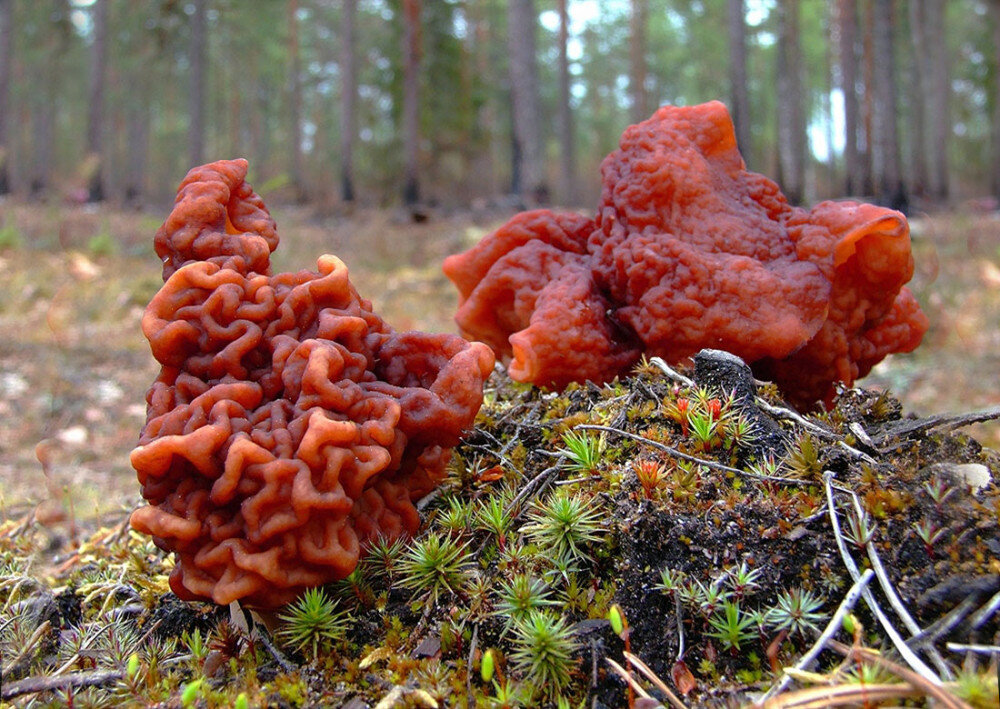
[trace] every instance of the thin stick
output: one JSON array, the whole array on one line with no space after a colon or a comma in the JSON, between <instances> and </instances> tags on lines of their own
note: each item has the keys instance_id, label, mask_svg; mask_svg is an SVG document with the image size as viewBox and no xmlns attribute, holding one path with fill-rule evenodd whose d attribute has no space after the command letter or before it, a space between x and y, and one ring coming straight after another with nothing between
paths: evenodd
<instances>
[{"instance_id":1,"label":"thin stick","mask_svg":"<svg viewBox=\"0 0 1000 709\"><path fill-rule=\"evenodd\" d=\"M956 652L971 652L979 654L1000 654L1000 645L963 644L948 642L945 645L947 649Z\"/></svg>"},{"instance_id":2,"label":"thin stick","mask_svg":"<svg viewBox=\"0 0 1000 709\"><path fill-rule=\"evenodd\" d=\"M919 675L935 685L940 687L941 681L930 667L925 664L909 647L891 623L875 600L870 590L866 588L862 593L865 602L876 617L897 650L910 667L917 671ZM826 471L823 476L830 518L836 542L845 566L852 577L856 582L860 577L860 573L847 548L839 523L833 497L832 472Z\"/></svg>"},{"instance_id":3,"label":"thin stick","mask_svg":"<svg viewBox=\"0 0 1000 709\"><path fill-rule=\"evenodd\" d=\"M649 363L657 367L669 378L685 386L694 387L694 381L673 369L660 357L653 357L649 359Z\"/></svg>"},{"instance_id":4,"label":"thin stick","mask_svg":"<svg viewBox=\"0 0 1000 709\"><path fill-rule=\"evenodd\" d=\"M971 627L976 631L984 624L1000 609L1000 592L998 592L979 610L970 618Z\"/></svg>"},{"instance_id":5,"label":"thin stick","mask_svg":"<svg viewBox=\"0 0 1000 709\"><path fill-rule=\"evenodd\" d=\"M630 664L638 670L663 693L671 704L677 709L687 709L685 704L676 695L640 658L633 654L627 651L623 653Z\"/></svg>"},{"instance_id":6,"label":"thin stick","mask_svg":"<svg viewBox=\"0 0 1000 709\"><path fill-rule=\"evenodd\" d=\"M612 433L641 442L669 454L673 457L699 464L711 469L731 473L752 479L776 482L799 486L807 486L816 484L802 479L766 475L743 470L729 466L720 463L684 453L676 449L645 437L612 427L592 424L580 424L574 429L594 430Z\"/></svg>"},{"instance_id":7,"label":"thin stick","mask_svg":"<svg viewBox=\"0 0 1000 709\"><path fill-rule=\"evenodd\" d=\"M796 412L790 409L778 406L772 405L758 397L755 402L759 408L775 417L787 419L796 423L812 433L826 440L835 441L840 439L836 434L817 424L806 419Z\"/></svg>"},{"instance_id":8,"label":"thin stick","mask_svg":"<svg viewBox=\"0 0 1000 709\"><path fill-rule=\"evenodd\" d=\"M627 685L643 698L650 698L650 696L637 682L626 669L610 658L605 658L606 661L619 676L626 681Z\"/></svg>"},{"instance_id":9,"label":"thin stick","mask_svg":"<svg viewBox=\"0 0 1000 709\"><path fill-rule=\"evenodd\" d=\"M810 649L800 657L792 669L796 671L806 671L812 666L822 651L842 626L843 619L856 603L858 599L867 589L868 584L874 574L871 569L866 569L864 573L856 580L843 599L822 633ZM786 672L781 680L772 686L757 704L762 704L772 697L786 689L792 680L792 676Z\"/></svg>"},{"instance_id":10,"label":"thin stick","mask_svg":"<svg viewBox=\"0 0 1000 709\"><path fill-rule=\"evenodd\" d=\"M6 702L20 696L55 690L74 688L81 688L99 686L119 681L124 677L124 672L117 670L109 671L86 671L56 676L30 677L7 684L3 687L0 697Z\"/></svg>"}]
</instances>

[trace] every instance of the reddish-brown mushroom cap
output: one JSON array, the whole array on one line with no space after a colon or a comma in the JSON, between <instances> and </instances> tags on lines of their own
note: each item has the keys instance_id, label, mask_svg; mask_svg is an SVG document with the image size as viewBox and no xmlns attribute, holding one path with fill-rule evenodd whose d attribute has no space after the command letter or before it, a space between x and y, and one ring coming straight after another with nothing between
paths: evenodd
<instances>
[{"instance_id":1,"label":"reddish-brown mushroom cap","mask_svg":"<svg viewBox=\"0 0 1000 709\"><path fill-rule=\"evenodd\" d=\"M450 451L475 418L494 359L488 347L455 336L393 331L352 288L345 265L334 256L320 256L316 271L270 275L269 254L277 245L277 233L262 201L244 181L246 161L223 161L194 169L183 182L175 209L156 236L157 251L164 259L165 284L147 308L141 325L163 370L148 392L147 422L131 458L148 504L132 514L132 525L178 556L169 583L179 597L227 603L239 599L255 606L273 608L293 599L305 588L345 577L354 569L365 545L379 535L390 538L415 533L420 521L413 501L433 489L444 473Z\"/></svg>"},{"instance_id":2,"label":"reddish-brown mushroom cap","mask_svg":"<svg viewBox=\"0 0 1000 709\"><path fill-rule=\"evenodd\" d=\"M499 356L511 358L508 370L513 378L558 388L573 380L606 381L627 370L642 352L677 362L706 347L727 350L754 364L756 371L776 379L793 402L806 408L831 397L837 380L850 384L888 354L915 348L928 324L905 285L913 271L907 223L900 213L870 205L825 202L808 211L790 206L774 182L745 168L727 110L720 102L691 107L663 107L651 118L624 131L619 148L602 163L603 192L595 219L540 210L519 215L464 254L448 258L444 271L459 287L461 301L456 320L463 331L491 345Z\"/></svg>"}]
</instances>

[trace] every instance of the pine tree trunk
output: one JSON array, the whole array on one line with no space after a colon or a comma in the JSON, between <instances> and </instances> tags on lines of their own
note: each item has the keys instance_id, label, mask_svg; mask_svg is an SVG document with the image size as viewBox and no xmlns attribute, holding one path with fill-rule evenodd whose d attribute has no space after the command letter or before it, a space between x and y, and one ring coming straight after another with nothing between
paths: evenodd
<instances>
[{"instance_id":1,"label":"pine tree trunk","mask_svg":"<svg viewBox=\"0 0 1000 709\"><path fill-rule=\"evenodd\" d=\"M751 141L749 99L747 71L747 57L745 11L745 0L728 0L728 26L730 54L729 58L730 106L739 148L746 162L751 154Z\"/></svg>"},{"instance_id":2,"label":"pine tree trunk","mask_svg":"<svg viewBox=\"0 0 1000 709\"><path fill-rule=\"evenodd\" d=\"M92 6L94 29L94 37L91 53L90 75L88 89L87 159L88 166L87 189L89 202L99 202L105 199L103 176L104 161L103 148L105 76L107 52L107 24L109 0L96 0Z\"/></svg>"},{"instance_id":3,"label":"pine tree trunk","mask_svg":"<svg viewBox=\"0 0 1000 709\"><path fill-rule=\"evenodd\" d=\"M778 7L779 15L779 34L777 58L778 96L778 143L780 170L780 185L791 204L800 204L804 196L805 150L806 136L799 26L799 8L796 0L781 0Z\"/></svg>"},{"instance_id":4,"label":"pine tree trunk","mask_svg":"<svg viewBox=\"0 0 1000 709\"><path fill-rule=\"evenodd\" d=\"M951 128L949 107L950 101L950 87L944 9L944 0L924 0L927 31L927 50L929 66L929 96L927 124L930 141L928 148L928 176L930 196L937 204L944 204L949 198L949 182L948 147Z\"/></svg>"},{"instance_id":5,"label":"pine tree trunk","mask_svg":"<svg viewBox=\"0 0 1000 709\"><path fill-rule=\"evenodd\" d=\"M353 202L355 198L353 170L353 157L356 133L357 79L357 64L356 60L357 44L356 30L357 0L344 0L342 21L343 35L341 46L341 66L342 76L340 132L340 171L341 199L345 202Z\"/></svg>"},{"instance_id":6,"label":"pine tree trunk","mask_svg":"<svg viewBox=\"0 0 1000 709\"><path fill-rule=\"evenodd\" d=\"M189 149L189 168L204 163L204 129L205 97L204 84L206 56L206 0L194 0L194 11L191 21L191 42L189 50L190 76L188 145Z\"/></svg>"},{"instance_id":7,"label":"pine tree trunk","mask_svg":"<svg viewBox=\"0 0 1000 709\"><path fill-rule=\"evenodd\" d=\"M559 118L558 127L560 142L560 188L563 204L573 205L577 202L575 168L575 147L570 99L570 81L568 51L568 31L569 19L567 9L567 0L558 0L558 11L560 20L558 41L559 49Z\"/></svg>"},{"instance_id":8,"label":"pine tree trunk","mask_svg":"<svg viewBox=\"0 0 1000 709\"><path fill-rule=\"evenodd\" d=\"M508 7L508 39L513 121L512 170L518 193L529 203L543 203L547 201L547 188L544 181L539 99L539 89L535 34L536 16L533 0L510 0Z\"/></svg>"},{"instance_id":9,"label":"pine tree trunk","mask_svg":"<svg viewBox=\"0 0 1000 709\"><path fill-rule=\"evenodd\" d=\"M303 134L301 117L302 113L302 89L300 71L300 55L298 33L298 0L289 0L288 9L288 21L289 85L290 101L289 112L291 147L290 177L295 201L301 204L307 200L306 186L303 171L303 157L302 142Z\"/></svg>"},{"instance_id":10,"label":"pine tree trunk","mask_svg":"<svg viewBox=\"0 0 1000 709\"><path fill-rule=\"evenodd\" d=\"M897 209L906 209L907 197L901 176L900 152L896 120L897 114L895 66L893 46L894 24L892 0L874 0L873 46L874 50L874 152L873 150L876 194L880 202Z\"/></svg>"},{"instance_id":11,"label":"pine tree trunk","mask_svg":"<svg viewBox=\"0 0 1000 709\"><path fill-rule=\"evenodd\" d=\"M874 42L874 0L869 0L864 5L864 14L862 47L863 67L862 125L864 140L861 154L862 166L862 192L866 195L872 195L876 192L874 173L874 145L875 141L874 114L875 73Z\"/></svg>"},{"instance_id":12,"label":"pine tree trunk","mask_svg":"<svg viewBox=\"0 0 1000 709\"><path fill-rule=\"evenodd\" d=\"M858 145L859 133L859 110L857 90L858 71L857 52L857 13L856 0L838 0L839 40L839 57L845 116L845 194L851 196L859 194L861 186L863 169Z\"/></svg>"},{"instance_id":13,"label":"pine tree trunk","mask_svg":"<svg viewBox=\"0 0 1000 709\"><path fill-rule=\"evenodd\" d=\"M405 205L412 206L419 201L419 68L420 38L420 0L403 0L403 100L402 114L403 126L404 175L403 197Z\"/></svg>"},{"instance_id":14,"label":"pine tree trunk","mask_svg":"<svg viewBox=\"0 0 1000 709\"><path fill-rule=\"evenodd\" d=\"M13 56L13 0L0 0L0 195L8 194L11 190L9 171L10 142L8 129L10 109L10 83L11 67Z\"/></svg>"},{"instance_id":15,"label":"pine tree trunk","mask_svg":"<svg viewBox=\"0 0 1000 709\"><path fill-rule=\"evenodd\" d=\"M922 0L911 0L908 4L908 16L912 53L912 61L909 68L913 82L913 89L910 93L914 102L910 112L912 138L911 143L911 172L912 190L915 195L924 196L928 182L927 159L928 141L926 140L925 117L930 111L929 70L927 52L927 36L929 29L926 25L925 4Z\"/></svg>"},{"instance_id":16,"label":"pine tree trunk","mask_svg":"<svg viewBox=\"0 0 1000 709\"><path fill-rule=\"evenodd\" d=\"M145 192L145 181L148 150L150 114L148 101L143 100L129 107L127 119L128 152L126 181L124 195L126 206L137 209L142 206Z\"/></svg>"},{"instance_id":17,"label":"pine tree trunk","mask_svg":"<svg viewBox=\"0 0 1000 709\"><path fill-rule=\"evenodd\" d=\"M650 114L646 82L647 69L646 64L646 29L648 22L648 0L632 0L630 23L630 40L629 44L630 64L630 79L629 83L632 102L632 108L631 115L633 123L638 123L649 118Z\"/></svg>"},{"instance_id":18,"label":"pine tree trunk","mask_svg":"<svg viewBox=\"0 0 1000 709\"><path fill-rule=\"evenodd\" d=\"M992 194L1000 206L1000 0L992 0L989 5L993 24L993 48L995 64L994 75L994 89L993 112L991 130L992 154L991 184Z\"/></svg>"}]
</instances>

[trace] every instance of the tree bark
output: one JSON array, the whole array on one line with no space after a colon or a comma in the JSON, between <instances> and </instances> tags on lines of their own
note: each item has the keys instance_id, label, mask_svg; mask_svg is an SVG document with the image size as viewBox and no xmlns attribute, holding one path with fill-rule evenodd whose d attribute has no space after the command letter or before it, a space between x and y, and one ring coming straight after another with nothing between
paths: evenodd
<instances>
[{"instance_id":1,"label":"tree bark","mask_svg":"<svg viewBox=\"0 0 1000 709\"><path fill-rule=\"evenodd\" d=\"M94 37L91 52L90 74L88 89L87 161L88 168L87 189L89 202L99 202L105 199L105 191L103 177L104 159L103 150L104 104L105 79L107 52L107 25L109 0L95 0L92 7L94 27Z\"/></svg>"},{"instance_id":2,"label":"tree bark","mask_svg":"<svg viewBox=\"0 0 1000 709\"><path fill-rule=\"evenodd\" d=\"M194 11L191 21L191 42L189 52L190 71L189 116L188 147L190 167L201 165L204 161L204 129L205 97L204 84L206 56L206 0L194 0Z\"/></svg>"},{"instance_id":3,"label":"tree bark","mask_svg":"<svg viewBox=\"0 0 1000 709\"><path fill-rule=\"evenodd\" d=\"M949 181L948 148L951 129L949 105L950 99L949 63L947 54L944 0L924 0L926 25L928 29L927 38L927 49L929 68L930 99L927 120L930 143L928 147L928 185L931 198L939 204L945 203L949 196Z\"/></svg>"},{"instance_id":4,"label":"tree bark","mask_svg":"<svg viewBox=\"0 0 1000 709\"><path fill-rule=\"evenodd\" d=\"M403 195L404 203L409 206L415 205L419 200L419 104L420 0L403 0L403 72L404 76L402 117L403 123L404 179Z\"/></svg>"},{"instance_id":5,"label":"tree bark","mask_svg":"<svg viewBox=\"0 0 1000 709\"><path fill-rule=\"evenodd\" d=\"M544 179L535 32L536 14L533 0L510 0L508 7L508 39L513 121L513 144L512 149L515 190L524 199L532 203L543 203L547 201L547 189Z\"/></svg>"},{"instance_id":6,"label":"tree bark","mask_svg":"<svg viewBox=\"0 0 1000 709\"><path fill-rule=\"evenodd\" d=\"M564 204L573 205L577 202L576 187L575 147L570 99L570 81L568 51L568 40L569 20L567 8L567 0L558 0L558 11L560 20L558 41L559 49L559 118L558 127L560 142L560 190Z\"/></svg>"},{"instance_id":7,"label":"tree bark","mask_svg":"<svg viewBox=\"0 0 1000 709\"><path fill-rule=\"evenodd\" d=\"M894 49L893 45L894 27L892 0L874 0L873 44L874 50L874 149L873 153L876 191L876 196L880 202L897 209L906 209L908 198L902 181L898 132L896 121L897 111Z\"/></svg>"},{"instance_id":8,"label":"tree bark","mask_svg":"<svg viewBox=\"0 0 1000 709\"><path fill-rule=\"evenodd\" d=\"M11 190L9 175L9 164L10 148L9 144L10 86L11 67L13 56L13 0L0 0L0 195L8 194Z\"/></svg>"},{"instance_id":9,"label":"tree bark","mask_svg":"<svg viewBox=\"0 0 1000 709\"><path fill-rule=\"evenodd\" d=\"M638 123L650 117L648 94L646 88L647 67L646 62L646 29L648 22L648 0L632 0L630 23L630 40L629 44L630 64L630 90L632 101L632 123Z\"/></svg>"},{"instance_id":10,"label":"tree bark","mask_svg":"<svg viewBox=\"0 0 1000 709\"><path fill-rule=\"evenodd\" d=\"M356 54L357 50L356 24L357 8L357 0L344 0L342 24L343 37L341 45L341 69L342 75L340 133L340 167L341 199L345 202L353 202L355 198L353 170L353 156L357 130L356 121L356 112L358 87Z\"/></svg>"},{"instance_id":11,"label":"tree bark","mask_svg":"<svg viewBox=\"0 0 1000 709\"><path fill-rule=\"evenodd\" d=\"M148 151L150 114L148 101L142 101L129 107L127 118L128 151L126 180L124 192L124 199L126 206L136 209L142 207L145 190L145 181Z\"/></svg>"},{"instance_id":12,"label":"tree bark","mask_svg":"<svg viewBox=\"0 0 1000 709\"><path fill-rule=\"evenodd\" d=\"M925 3L921 0L911 0L908 4L908 16L912 55L912 61L909 68L915 89L911 91L912 100L916 102L911 108L910 112L912 137L911 144L911 170L912 190L915 195L924 196L928 182L927 159L928 142L926 139L925 116L929 111L931 99L927 50L927 37L929 29L926 24Z\"/></svg>"},{"instance_id":13,"label":"tree bark","mask_svg":"<svg viewBox=\"0 0 1000 709\"><path fill-rule=\"evenodd\" d=\"M298 0L288 0L288 23L289 83L290 101L289 112L291 143L291 154L290 177L295 201L300 204L305 202L307 198L303 168L302 131L302 92L299 42L298 33Z\"/></svg>"},{"instance_id":14,"label":"tree bark","mask_svg":"<svg viewBox=\"0 0 1000 709\"><path fill-rule=\"evenodd\" d=\"M749 99L747 71L747 57L745 11L745 0L728 0L728 27L730 52L729 61L729 73L731 110L739 148L746 161L750 157L751 151L751 143Z\"/></svg>"},{"instance_id":15,"label":"tree bark","mask_svg":"<svg viewBox=\"0 0 1000 709\"><path fill-rule=\"evenodd\" d=\"M777 122L780 175L780 185L791 204L801 203L804 196L805 152L806 135L799 25L799 9L797 0L781 0L778 5L779 19L779 33L777 58L778 96L778 118Z\"/></svg>"},{"instance_id":16,"label":"tree bark","mask_svg":"<svg viewBox=\"0 0 1000 709\"><path fill-rule=\"evenodd\" d=\"M991 129L992 155L991 184L992 194L1000 205L1000 0L992 0L989 5L993 24L993 48L995 64L994 71L994 93L993 112Z\"/></svg>"},{"instance_id":17,"label":"tree bark","mask_svg":"<svg viewBox=\"0 0 1000 709\"><path fill-rule=\"evenodd\" d=\"M861 188L863 171L859 144L859 109L857 88L858 72L857 49L857 11L856 0L839 0L838 5L839 37L839 56L841 83L844 101L845 127L845 178L844 187L846 195L850 196L859 194Z\"/></svg>"}]
</instances>

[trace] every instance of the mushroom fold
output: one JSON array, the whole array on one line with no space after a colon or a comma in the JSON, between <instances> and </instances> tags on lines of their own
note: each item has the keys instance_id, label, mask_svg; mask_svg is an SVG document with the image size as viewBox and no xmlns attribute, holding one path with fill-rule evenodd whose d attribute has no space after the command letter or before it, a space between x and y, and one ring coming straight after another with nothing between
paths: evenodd
<instances>
[{"instance_id":1,"label":"mushroom fold","mask_svg":"<svg viewBox=\"0 0 1000 709\"><path fill-rule=\"evenodd\" d=\"M181 185L175 207L155 238L156 252L163 258L165 283L145 311L141 326L162 369L147 395L147 420L131 459L148 505L133 512L131 524L177 558L169 583L178 597L228 603L238 599L256 607L273 608L289 602L306 589L350 575L366 545L379 536L390 539L415 533L420 522L414 501L431 491L443 477L451 449L470 426L482 402L482 387L495 361L489 347L450 335L393 331L352 288L346 267L336 256L320 256L316 271L270 275L269 255L279 243L275 225L261 199L246 185L246 160L220 161L193 169Z\"/></svg>"},{"instance_id":2,"label":"mushroom fold","mask_svg":"<svg viewBox=\"0 0 1000 709\"><path fill-rule=\"evenodd\" d=\"M772 180L747 170L737 147L732 121L723 103L712 102L694 107L663 106L651 118L624 131L619 148L602 162L602 199L593 219L575 213L538 210L521 213L464 253L446 258L444 270L460 291L460 305L456 319L464 335L489 343L516 380L560 388L572 381L604 382L629 370L643 353L677 363L705 348L726 350L749 362L758 376L775 381L792 403L804 409L832 401L837 381L850 385L890 353L912 351L920 342L929 323L905 285L914 273L908 225L902 213L856 202L824 202L807 211L790 205Z\"/></svg>"}]
</instances>

